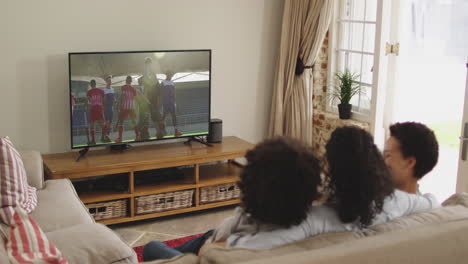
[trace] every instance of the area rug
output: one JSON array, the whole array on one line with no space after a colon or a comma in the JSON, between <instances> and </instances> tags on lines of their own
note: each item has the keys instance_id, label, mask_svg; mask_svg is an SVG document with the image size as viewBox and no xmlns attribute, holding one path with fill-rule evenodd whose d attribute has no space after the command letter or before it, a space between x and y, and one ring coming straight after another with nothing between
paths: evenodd
<instances>
[{"instance_id":1,"label":"area rug","mask_svg":"<svg viewBox=\"0 0 468 264\"><path fill-rule=\"evenodd\" d=\"M174 248L192 239L200 236L204 234L203 233L201 234L192 235L176 239L165 241L162 242L172 248ZM137 253L138 259L139 262L143 262L143 258L142 254L143 248L145 246L139 246L133 248L136 253Z\"/></svg>"}]
</instances>

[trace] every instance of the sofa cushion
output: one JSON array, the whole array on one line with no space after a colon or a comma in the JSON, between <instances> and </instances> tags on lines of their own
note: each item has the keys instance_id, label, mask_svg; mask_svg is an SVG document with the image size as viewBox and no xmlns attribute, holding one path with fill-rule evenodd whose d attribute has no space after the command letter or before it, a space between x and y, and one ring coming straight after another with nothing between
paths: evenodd
<instances>
[{"instance_id":1,"label":"sofa cushion","mask_svg":"<svg viewBox=\"0 0 468 264\"><path fill-rule=\"evenodd\" d=\"M42 189L44 186L44 174L43 161L41 156L38 151L21 151L20 153L22 158L27 177L28 184L38 189Z\"/></svg>"},{"instance_id":2,"label":"sofa cushion","mask_svg":"<svg viewBox=\"0 0 468 264\"><path fill-rule=\"evenodd\" d=\"M318 264L365 264L369 263L388 264L400 264L404 263L425 264L455 264L466 263L468 256L467 246L468 244L468 220L459 220L459 221L421 226L416 228L401 230L376 236L367 237L356 241L350 241L318 250L312 250L280 256L275 256L263 259L243 262L245 264L255 264L259 263L280 264L286 263L307 264L311 263Z\"/></svg>"},{"instance_id":3,"label":"sofa cushion","mask_svg":"<svg viewBox=\"0 0 468 264\"><path fill-rule=\"evenodd\" d=\"M137 263L137 256L133 249L124 243L117 234L102 224L94 223L90 224L81 224L55 231L46 233L47 237L60 249L71 264L104 264L117 262L124 263Z\"/></svg>"},{"instance_id":4,"label":"sofa cushion","mask_svg":"<svg viewBox=\"0 0 468 264\"><path fill-rule=\"evenodd\" d=\"M29 213L34 209L37 203L36 188L29 186L27 180L26 173L21 156L18 151L17 151L8 137L0 137L0 207L7 207L11 206L15 207L17 206L22 208Z\"/></svg>"},{"instance_id":5,"label":"sofa cushion","mask_svg":"<svg viewBox=\"0 0 468 264\"><path fill-rule=\"evenodd\" d=\"M37 221L44 232L49 232L80 224L93 223L95 222L85 206L79 198L70 180L68 179L62 179L58 180L49 180L45 182L45 188L38 191L38 204L34 211L30 215Z\"/></svg>"},{"instance_id":6,"label":"sofa cushion","mask_svg":"<svg viewBox=\"0 0 468 264\"><path fill-rule=\"evenodd\" d=\"M365 236L360 232L335 232L333 233L326 233L308 238L304 240L278 247L273 249L263 250L258 250L234 248L223 248L215 246L208 246L202 251L201 263L205 264L212 263L236 263L249 260L266 258L266 257L283 255L291 253L321 248L351 240L356 240Z\"/></svg>"},{"instance_id":7,"label":"sofa cushion","mask_svg":"<svg viewBox=\"0 0 468 264\"><path fill-rule=\"evenodd\" d=\"M48 263L53 264L67 264L68 262L64 256L46 236L42 230L40 229L35 220L31 218L25 210L20 207L4 207L0 209L0 218L3 223L2 228L2 238L5 242L5 247L9 261L3 263L13 263L24 264L39 263L44 264Z\"/></svg>"}]
</instances>

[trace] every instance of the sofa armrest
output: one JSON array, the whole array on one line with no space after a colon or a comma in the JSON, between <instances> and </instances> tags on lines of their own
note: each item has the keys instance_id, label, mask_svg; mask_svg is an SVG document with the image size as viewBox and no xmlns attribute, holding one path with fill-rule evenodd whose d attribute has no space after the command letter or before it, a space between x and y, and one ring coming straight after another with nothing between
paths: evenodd
<instances>
[{"instance_id":1,"label":"sofa armrest","mask_svg":"<svg viewBox=\"0 0 468 264\"><path fill-rule=\"evenodd\" d=\"M451 196L442 203L442 204L444 207L448 206L452 206L461 205L467 208L468 208L468 193L464 192L459 192L461 193L456 193Z\"/></svg>"},{"instance_id":2,"label":"sofa armrest","mask_svg":"<svg viewBox=\"0 0 468 264\"><path fill-rule=\"evenodd\" d=\"M28 184L38 189L44 189L44 176L43 161L41 155L38 151L22 151L20 152L24 165L26 171Z\"/></svg>"},{"instance_id":3,"label":"sofa armrest","mask_svg":"<svg viewBox=\"0 0 468 264\"><path fill-rule=\"evenodd\" d=\"M64 255L70 264L104 264L119 263L136 264L138 263L136 254L134 250L122 241L120 237L109 228L101 224L92 223L77 225L47 233L45 234Z\"/></svg>"}]
</instances>

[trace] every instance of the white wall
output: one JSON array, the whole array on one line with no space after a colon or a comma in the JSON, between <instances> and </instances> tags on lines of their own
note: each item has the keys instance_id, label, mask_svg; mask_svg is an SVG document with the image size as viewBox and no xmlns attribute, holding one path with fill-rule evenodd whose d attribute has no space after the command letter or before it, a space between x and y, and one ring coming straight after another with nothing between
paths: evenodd
<instances>
[{"instance_id":1,"label":"white wall","mask_svg":"<svg viewBox=\"0 0 468 264\"><path fill-rule=\"evenodd\" d=\"M267 134L274 70L278 52L283 4L283 0L127 0L84 0L76 1L54 0L29 1L25 0L2 0L0 15L0 129L0 136L9 135L20 149L35 149L44 153L70 151L70 137L68 101L68 52L93 51L190 49L208 48L213 50L212 61L212 116L223 119L224 135L235 135L252 142L258 142Z\"/></svg>"}]
</instances>

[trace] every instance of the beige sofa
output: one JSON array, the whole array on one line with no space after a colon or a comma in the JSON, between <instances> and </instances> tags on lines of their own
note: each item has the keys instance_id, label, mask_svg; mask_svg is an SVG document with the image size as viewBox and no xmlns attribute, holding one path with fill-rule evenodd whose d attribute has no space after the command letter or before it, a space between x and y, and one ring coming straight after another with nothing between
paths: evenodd
<instances>
[{"instance_id":1,"label":"beige sofa","mask_svg":"<svg viewBox=\"0 0 468 264\"><path fill-rule=\"evenodd\" d=\"M37 188L38 202L37 206L31 214L32 218L36 220L39 225L46 235L66 257L70 264L95 264L126 263L137 263L136 253L128 246L111 230L105 226L95 222L85 206L78 197L76 192L69 179L51 180L44 181L43 166L42 159L39 153L34 151L20 152L26 169L29 184ZM8 263L8 259L4 247L4 242L0 240L0 263Z\"/></svg>"},{"instance_id":2,"label":"beige sofa","mask_svg":"<svg viewBox=\"0 0 468 264\"><path fill-rule=\"evenodd\" d=\"M190 253L168 260L145 262L149 264L160 264L164 263L179 264L243 263L247 264L262 263L312 263L316 264L367 263L392 264L413 263L429 264L434 263L468 263L468 194L462 193L453 196L443 203L443 207L429 211L402 217L381 225L375 226L360 232L343 232L323 234L270 250L227 249L214 246L208 247L200 258ZM120 240L118 236L105 226L96 223L78 197L70 181L66 179L44 181L43 175L42 160L38 152L23 152L22 156L27 172L29 184L38 188L38 206L31 214L49 238L64 254L71 264L77 263L81 264L137 263L136 256L133 250ZM3 243L0 239L0 263L8 263Z\"/></svg>"},{"instance_id":3,"label":"beige sofa","mask_svg":"<svg viewBox=\"0 0 468 264\"><path fill-rule=\"evenodd\" d=\"M427 264L434 263L455 264L468 263L468 194L461 193L453 196L443 203L443 207L399 218L381 225L375 226L360 232L347 232L327 233L284 246L268 250L229 249L212 246L206 249L200 258L190 254L183 255L170 260L150 262L152 263L191 264L197 263L208 264L222 263L224 264L235 263L251 264L258 263L278 264L289 263L340 264L348 263L353 264L369 263L390 264L415 263Z\"/></svg>"}]
</instances>

